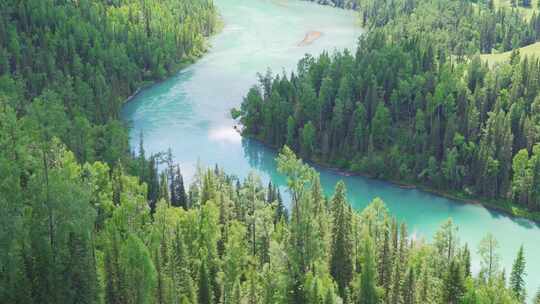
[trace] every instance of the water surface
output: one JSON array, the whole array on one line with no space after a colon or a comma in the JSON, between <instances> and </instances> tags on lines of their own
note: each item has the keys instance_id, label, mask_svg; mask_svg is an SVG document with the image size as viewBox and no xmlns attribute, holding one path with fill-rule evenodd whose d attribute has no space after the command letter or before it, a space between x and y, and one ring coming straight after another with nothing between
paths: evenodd
<instances>
[{"instance_id":1,"label":"water surface","mask_svg":"<svg viewBox=\"0 0 540 304\"><path fill-rule=\"evenodd\" d=\"M123 117L132 123L132 146L138 146L138 133L143 132L145 148L148 153L164 151L170 147L176 160L181 164L187 182L191 179L198 163L204 166L211 166L217 163L229 173L244 177L254 169L265 179L283 185L285 179L277 173L274 159L277 153L256 142L242 139L234 130L229 110L239 105L247 91L257 80L256 72L265 72L269 67L273 72L292 71L297 62L305 53L318 54L324 50L332 51L336 49L353 48L362 30L358 25L358 19L353 12L318 5L306 2L279 0L215 0L225 23L223 31L211 39L212 46L208 54L199 61L168 80L143 91L124 107ZM450 217L458 224L461 243L468 242L473 252L473 268L478 269L476 250L478 243L487 232L493 233L499 241L501 260L508 274L519 246L524 244L527 261L527 280L529 295L533 294L540 285L540 264L535 262L540 255L540 228L526 220L512 218L476 205L464 204L416 190L402 189L391 184L361 177L347 177L319 168L322 182L326 192L330 193L338 180L343 179L347 185L349 198L356 209L363 209L374 197L381 197L395 216L407 222L410 231L417 236L431 237L443 221ZM321 32L322 36L306 45L301 43L309 32Z\"/></svg>"}]
</instances>

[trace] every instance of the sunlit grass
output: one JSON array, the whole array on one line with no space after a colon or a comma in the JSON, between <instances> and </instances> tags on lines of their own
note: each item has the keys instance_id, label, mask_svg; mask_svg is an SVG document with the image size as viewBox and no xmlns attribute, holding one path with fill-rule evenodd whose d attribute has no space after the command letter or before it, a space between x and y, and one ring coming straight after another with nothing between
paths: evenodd
<instances>
[{"instance_id":1,"label":"sunlit grass","mask_svg":"<svg viewBox=\"0 0 540 304\"><path fill-rule=\"evenodd\" d=\"M531 5L529 8L517 6L517 8L523 15L526 19L530 19L530 17L534 14L532 13L536 11L538 15L538 1L540 1L540 0L531 0ZM511 8L511 0L494 0L495 7L499 8L502 7L506 7ZM515 0L518 1L520 0Z\"/></svg>"},{"instance_id":2,"label":"sunlit grass","mask_svg":"<svg viewBox=\"0 0 540 304\"><path fill-rule=\"evenodd\" d=\"M507 52L500 53L494 54L485 54L481 55L481 58L486 61L491 65L498 63L504 62L509 60L512 50ZM533 57L538 57L540 54L540 42L532 44L518 49L522 57L526 56Z\"/></svg>"}]
</instances>

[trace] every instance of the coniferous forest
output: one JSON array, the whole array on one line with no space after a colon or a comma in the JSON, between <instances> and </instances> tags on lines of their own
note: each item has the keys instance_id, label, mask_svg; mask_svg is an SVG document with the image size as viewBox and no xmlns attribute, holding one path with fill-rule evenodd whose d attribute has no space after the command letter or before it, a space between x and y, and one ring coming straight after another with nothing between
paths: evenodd
<instances>
[{"instance_id":1,"label":"coniferous forest","mask_svg":"<svg viewBox=\"0 0 540 304\"><path fill-rule=\"evenodd\" d=\"M362 213L352 210L346 197L345 185L340 181L331 197L324 197L317 172L299 159L286 147L277 159L280 172L286 175L291 198L290 209L285 208L279 190L271 184L264 186L258 176L252 175L242 181L218 169L199 169L187 192L180 180L169 184L165 176L159 185L157 207L150 208L147 198L148 187L137 177L128 176L119 165L112 170L102 161L78 166L74 155L57 142L50 146L47 170L38 170L24 182L26 192L12 191L3 203L3 212L1 298L8 303L495 303L523 303L525 296L523 248L519 250L509 276L508 284L497 253L498 243L490 233L478 244L462 244L457 236L457 228L450 220L442 225L431 243L408 235L406 223L400 223L390 215L380 199L374 200ZM481 270L476 276L471 272L471 249L481 256ZM25 146L18 141L8 155L13 156ZM16 190L21 180L2 185ZM176 168L172 165L163 174L175 174ZM17 173L18 168L10 166L10 172Z\"/></svg>"},{"instance_id":2,"label":"coniferous forest","mask_svg":"<svg viewBox=\"0 0 540 304\"><path fill-rule=\"evenodd\" d=\"M407 225L392 215L379 198L363 210L352 210L344 183L339 181L331 195L325 195L317 171L303 162L301 158L379 177L426 185L431 188L483 198L509 201L532 213L540 210L540 61L514 53L509 63L491 67L472 54L510 50L538 41L540 18L522 19L515 11L498 9L488 3L443 0L335 2L337 6L356 9L369 32L360 38L356 54L346 51L302 59L292 75L263 75L234 114L240 116L244 134L279 148L278 171L287 178L286 196L277 185L264 183L255 173L242 180L220 169L198 167L190 184L186 184L171 151L147 155L142 135L137 153L130 151L127 125L119 119L121 107L139 88L170 76L206 52L207 38L218 29L218 13L211 0L0 0L0 303L222 304L285 303L365 304L464 303L540 303L540 295L526 294L526 262L524 246L517 249L512 269L503 269L496 236L488 234L477 245L461 242L453 220L443 223L431 241L409 233ZM472 255L478 256L478 271L473 269Z\"/></svg>"},{"instance_id":3,"label":"coniferous forest","mask_svg":"<svg viewBox=\"0 0 540 304\"><path fill-rule=\"evenodd\" d=\"M509 62L491 68L477 56L457 56L447 44L461 44L452 40L458 38L471 43L475 41L460 34L454 37L451 28L455 25L429 24L426 31L412 25L388 22L387 26L377 27L361 38L355 55L347 51L332 55L324 54L316 58L308 55L298 63L297 71L289 75L273 75L269 73L260 76L259 85L252 88L246 96L240 110L233 111L240 119L244 127L243 133L276 147L287 144L305 158L342 169L400 182L418 184L462 197L479 197L510 210L512 205L528 211L520 212L537 218L540 210L540 99L539 93L540 64L537 58L522 57L516 49ZM443 5L447 1L435 1L442 7L438 14L450 14ZM398 15L395 19L413 23L412 17ZM475 37L482 37L482 26L477 26ZM470 47L478 52L482 50L482 42Z\"/></svg>"},{"instance_id":4,"label":"coniferous forest","mask_svg":"<svg viewBox=\"0 0 540 304\"><path fill-rule=\"evenodd\" d=\"M104 1L90 0L73 1L47 0L1 0L0 5L0 99L5 107L9 106L18 118L25 117L28 123L43 127L46 121L55 122L56 126L49 126L44 138L47 142L53 137L59 138L76 156L80 162L101 160L111 164L125 157L129 149L126 129L119 120L120 109L125 100L141 86L166 77L177 71L183 62L188 62L201 55L205 49L205 38L213 32L216 26L216 12L212 2L205 0L173 1L145 0L141 1L119 0Z\"/></svg>"}]
</instances>

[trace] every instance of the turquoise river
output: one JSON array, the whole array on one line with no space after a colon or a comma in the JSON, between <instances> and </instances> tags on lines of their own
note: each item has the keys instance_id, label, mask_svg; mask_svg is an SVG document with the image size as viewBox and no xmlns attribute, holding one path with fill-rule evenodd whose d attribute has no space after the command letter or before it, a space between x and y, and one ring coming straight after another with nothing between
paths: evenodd
<instances>
[{"instance_id":1,"label":"turquoise river","mask_svg":"<svg viewBox=\"0 0 540 304\"><path fill-rule=\"evenodd\" d=\"M135 148L138 144L139 133L143 131L146 153L154 153L171 148L176 161L181 164L182 171L187 181L192 178L198 163L204 166L212 166L217 163L229 173L244 177L251 171L257 171L265 181L269 179L283 186L284 178L276 171L275 158L276 152L254 141L242 139L233 128L234 122L229 114L230 108L239 106L246 91L257 81L257 73L269 69L279 73L292 71L299 59L307 53L315 55L325 50L331 52L347 48L354 49L358 37L363 31L354 12L293 0L216 0L216 4L225 24L223 30L211 39L211 48L203 58L169 79L142 91L126 105L123 111L123 118L131 124L131 145ZM332 171L318 168L325 191L330 193L338 180L343 179L346 183L350 200L354 207L359 210L363 208L375 197L381 197L394 215L407 223L410 231L417 237L431 238L442 222L451 217L459 227L459 235L461 243L467 242L473 250L473 269L478 270L479 266L476 249L480 240L489 232L495 235L500 245L499 252L502 264L508 273L520 245L524 245L527 261L527 286L529 295L533 295L540 286L540 227L526 220L513 218L481 206L461 203L417 190L403 189L389 183L356 176L344 176ZM307 44L301 43L307 33L322 32L321 37Z\"/></svg>"}]
</instances>

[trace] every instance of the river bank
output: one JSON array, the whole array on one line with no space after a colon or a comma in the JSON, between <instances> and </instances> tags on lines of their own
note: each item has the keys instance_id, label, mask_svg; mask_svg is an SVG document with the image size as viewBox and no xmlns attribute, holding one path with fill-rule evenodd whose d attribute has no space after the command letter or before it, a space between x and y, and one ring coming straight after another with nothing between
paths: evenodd
<instances>
[{"instance_id":1,"label":"river bank","mask_svg":"<svg viewBox=\"0 0 540 304\"><path fill-rule=\"evenodd\" d=\"M335 173L344 177L349 177L360 176L366 178L387 182L397 186L403 189L417 189L424 192L429 193L452 200L463 203L483 206L488 209L500 212L514 218L521 218L529 220L540 226L540 212L531 212L518 205L502 199L497 200L479 197L469 194L464 191L454 191L437 189L424 184L407 181L383 178L363 172L348 170L336 167L331 164L311 159L304 159L304 162L316 168L321 168ZM234 128L242 137L246 137L256 141L269 148L278 151L280 148L268 144L255 137L243 135L241 131L241 126L235 124Z\"/></svg>"},{"instance_id":2,"label":"river bank","mask_svg":"<svg viewBox=\"0 0 540 304\"><path fill-rule=\"evenodd\" d=\"M496 200L474 196L462 191L453 191L436 189L424 184L411 182L406 182L399 180L378 177L362 172L352 171L336 168L326 164L321 164L311 160L307 163L313 163L320 167L337 172L338 174L346 176L361 176L367 178L388 182L397 186L403 189L415 189L449 199L468 204L480 205L486 208L503 213L514 218L524 218L540 225L540 212L533 212L523 209L522 207L504 200Z\"/></svg>"},{"instance_id":3,"label":"river bank","mask_svg":"<svg viewBox=\"0 0 540 304\"><path fill-rule=\"evenodd\" d=\"M217 163L223 170L244 179L253 171L260 173L263 185L270 181L277 186L285 188L287 183L275 166L276 151L251 140L232 140L227 136L214 136L216 132L232 125L231 117L227 114L231 108L238 107L242 99L257 79L256 73L270 69L274 71L291 71L295 69L299 60L307 53L317 56L325 50L354 49L358 36L365 31L358 27L359 20L354 12L322 6L302 1L289 1L286 8L275 4L271 1L250 1L239 4L238 0L218 0L217 6L226 23L224 30L210 40L212 46L204 58L169 80L142 91L138 96L126 104L122 112L122 118L130 123L130 147L136 150L139 144L137 135L144 131L144 147L147 154L157 153L171 148L174 160L181 165L185 183L195 177L198 165L212 167ZM401 222L405 222L411 233L428 240L432 239L442 225L450 216L459 228L457 235L462 245L466 243L471 247L471 260L475 266L481 260L475 249L488 232L496 235L500 247L498 251L501 267L510 270L518 249L523 243L527 260L533 261L540 254L539 227L526 220L512 218L500 212L474 204L467 204L422 191L404 190L402 186L361 177L341 175L321 168L319 171L323 192L332 193L338 180L344 180L347 186L348 199L354 209L361 210L376 197L380 197L391 212ZM528 293L533 295L540 280L540 263L527 263L527 279ZM325 33L317 41L304 47L295 47L307 32L315 29Z\"/></svg>"},{"instance_id":4,"label":"river bank","mask_svg":"<svg viewBox=\"0 0 540 304\"><path fill-rule=\"evenodd\" d=\"M210 39L214 36L220 33L223 29L225 24L223 18L219 15L218 15L215 29L210 36L206 37L205 42L204 49L196 55L192 55L181 59L175 68L162 79L143 81L131 95L124 99L123 105L128 103L135 98L136 98L139 93L144 90L167 80L174 75L178 73L189 66L193 64L207 54L211 46L210 43Z\"/></svg>"}]
</instances>

